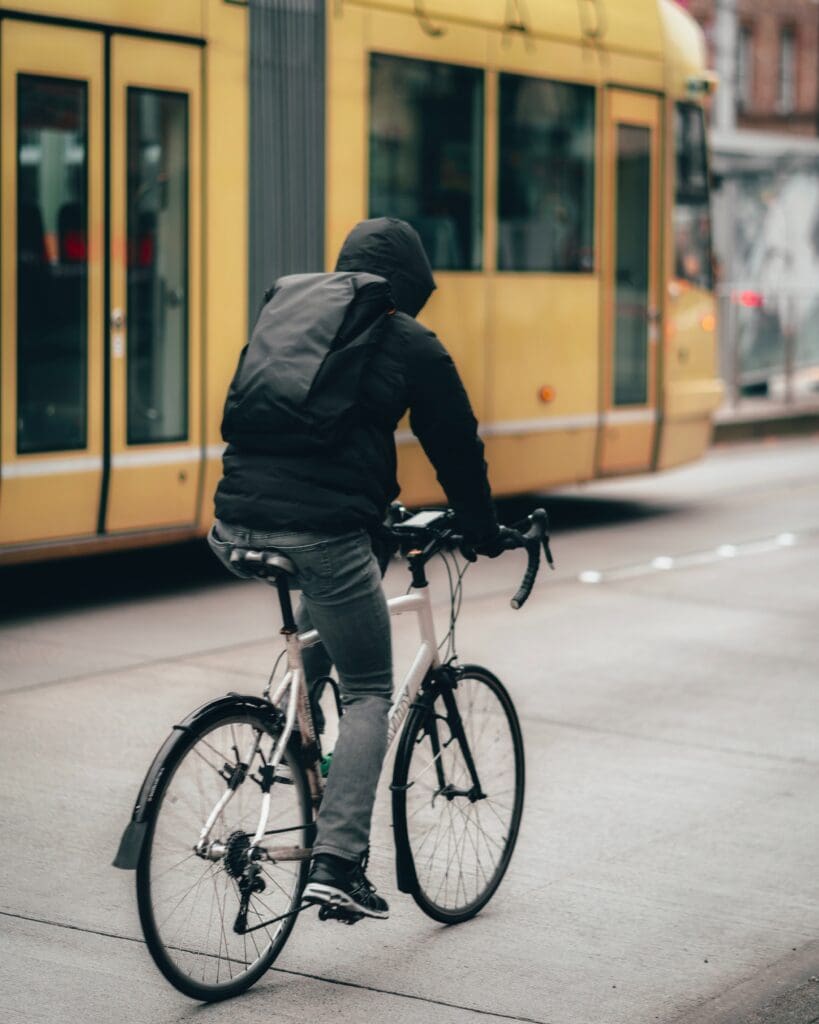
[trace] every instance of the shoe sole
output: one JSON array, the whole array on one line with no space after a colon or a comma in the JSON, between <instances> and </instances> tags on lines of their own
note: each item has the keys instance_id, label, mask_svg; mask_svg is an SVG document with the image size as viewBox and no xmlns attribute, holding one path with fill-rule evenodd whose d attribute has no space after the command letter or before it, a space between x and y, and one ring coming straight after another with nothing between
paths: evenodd
<instances>
[{"instance_id":1,"label":"shoe sole","mask_svg":"<svg viewBox=\"0 0 819 1024\"><path fill-rule=\"evenodd\" d=\"M349 894L333 886L316 882L307 884L303 893L303 899L310 902L332 907L378 919L388 919L389 911L376 911L357 902Z\"/></svg>"}]
</instances>

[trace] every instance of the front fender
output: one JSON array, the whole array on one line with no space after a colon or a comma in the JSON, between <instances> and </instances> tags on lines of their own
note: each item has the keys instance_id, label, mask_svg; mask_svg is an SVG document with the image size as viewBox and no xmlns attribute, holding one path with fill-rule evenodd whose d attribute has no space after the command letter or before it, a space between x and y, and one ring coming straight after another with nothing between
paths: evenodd
<instances>
[{"instance_id":1,"label":"front fender","mask_svg":"<svg viewBox=\"0 0 819 1024\"><path fill-rule=\"evenodd\" d=\"M281 713L264 698L229 693L199 707L173 728L152 762L141 785L134 807L131 820L123 833L113 866L127 870L133 870L137 867L160 788L166 777L168 766L175 763L174 755L179 747L186 743L188 733L201 728L231 712L255 711L270 721L271 730L280 725Z\"/></svg>"},{"instance_id":2,"label":"front fender","mask_svg":"<svg viewBox=\"0 0 819 1024\"><path fill-rule=\"evenodd\" d=\"M391 788L394 843L395 845L397 886L399 891L411 894L417 892L419 885L407 829L406 810L406 779L400 767L409 763L413 741L419 718L423 719L429 712L434 698L426 691L417 698L404 726L395 758Z\"/></svg>"}]
</instances>

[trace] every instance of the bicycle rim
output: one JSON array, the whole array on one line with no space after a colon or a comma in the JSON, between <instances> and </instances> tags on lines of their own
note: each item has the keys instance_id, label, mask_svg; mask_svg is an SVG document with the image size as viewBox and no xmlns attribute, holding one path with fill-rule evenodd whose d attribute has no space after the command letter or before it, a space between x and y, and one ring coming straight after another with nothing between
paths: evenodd
<instances>
[{"instance_id":1,"label":"bicycle rim","mask_svg":"<svg viewBox=\"0 0 819 1024\"><path fill-rule=\"evenodd\" d=\"M518 833L524 796L524 755L518 719L509 695L494 675L476 666L463 666L452 691L454 707L449 709L441 688L436 683L424 704L411 715L397 756L394 777L394 817L397 843L412 862L415 879L412 895L419 907L432 918L449 924L464 921L478 913L497 889L509 864ZM477 795L462 743L458 740L455 716L460 716L481 787ZM437 733L437 753L433 733Z\"/></svg>"},{"instance_id":2,"label":"bicycle rim","mask_svg":"<svg viewBox=\"0 0 819 1024\"><path fill-rule=\"evenodd\" d=\"M237 995L260 977L280 952L293 926L307 875L307 860L260 862L260 891L251 892L247 901L248 931L239 935L234 929L240 909L240 879L247 863L246 850L259 822L262 790L256 780L276 741L262 720L246 712L230 712L189 736L189 741L170 755L163 787L137 871L137 892L140 917L148 948L159 969L176 988L193 998L211 1001ZM309 846L310 806L307 780L293 748L285 754L272 787L269 819L263 846ZM219 816L209 838L226 845L226 853L217 860L205 860L193 851L202 827L228 786L226 779L259 741L245 778ZM285 914L292 915L274 924L264 923Z\"/></svg>"}]
</instances>

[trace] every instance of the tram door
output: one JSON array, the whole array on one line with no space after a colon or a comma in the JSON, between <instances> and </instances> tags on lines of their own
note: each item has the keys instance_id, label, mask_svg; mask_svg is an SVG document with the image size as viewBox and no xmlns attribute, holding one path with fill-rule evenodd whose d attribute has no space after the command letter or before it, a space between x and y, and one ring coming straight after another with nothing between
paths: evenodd
<instances>
[{"instance_id":1,"label":"tram door","mask_svg":"<svg viewBox=\"0 0 819 1024\"><path fill-rule=\"evenodd\" d=\"M604 235L603 386L601 440L598 453L598 472L605 475L651 468L657 427L657 389L659 324L661 303L660 244L661 177L660 156L660 99L647 94L612 88L606 96L603 214Z\"/></svg>"},{"instance_id":2,"label":"tram door","mask_svg":"<svg viewBox=\"0 0 819 1024\"><path fill-rule=\"evenodd\" d=\"M102 126L104 105L104 42L101 34L7 20L2 21L2 297L2 392L0 460L0 545L97 533L104 460L103 440L104 146Z\"/></svg>"},{"instance_id":3,"label":"tram door","mask_svg":"<svg viewBox=\"0 0 819 1024\"><path fill-rule=\"evenodd\" d=\"M80 29L3 19L2 30L2 407L0 411L0 546L195 523L201 464L201 326L200 322L201 174L201 53L197 47Z\"/></svg>"},{"instance_id":4,"label":"tram door","mask_svg":"<svg viewBox=\"0 0 819 1024\"><path fill-rule=\"evenodd\" d=\"M111 44L111 94L110 153L111 167L109 348L110 352L110 472L104 521L107 532L187 524L195 521L201 464L200 227L200 51L194 47L114 35Z\"/></svg>"}]
</instances>

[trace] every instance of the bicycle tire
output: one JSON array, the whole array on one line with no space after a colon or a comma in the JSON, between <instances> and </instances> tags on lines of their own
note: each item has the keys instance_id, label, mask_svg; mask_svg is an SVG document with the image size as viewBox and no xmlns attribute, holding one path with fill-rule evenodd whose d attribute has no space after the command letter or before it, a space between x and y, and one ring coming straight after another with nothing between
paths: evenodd
<instances>
[{"instance_id":1,"label":"bicycle tire","mask_svg":"<svg viewBox=\"0 0 819 1024\"><path fill-rule=\"evenodd\" d=\"M507 870L515 846L521 820L525 785L525 762L520 722L509 694L494 674L479 665L466 665L456 669L453 695L455 712L446 708L445 684L434 680L409 715L396 756L393 777L393 819L398 862L404 864L411 881L405 886L421 910L436 921L453 925L474 917L492 897ZM461 717L479 779L481 796L473 800L463 794L446 798L442 796L436 761L440 761L445 777L460 783L463 791L471 781L463 750L453 725L453 713ZM433 727L439 730L440 753L435 755L431 733ZM487 807L486 824L481 821L481 806ZM453 895L449 891L456 871ZM485 743L488 728L491 742ZM433 835L432 848L426 845Z\"/></svg>"},{"instance_id":2,"label":"bicycle tire","mask_svg":"<svg viewBox=\"0 0 819 1024\"><path fill-rule=\"evenodd\" d=\"M245 848L256 829L262 790L251 777L262 761L256 752L246 775L215 825L211 835L226 840L234 852L218 861L204 861L193 850L201 826L228 783L217 769L217 755L232 752L224 745L227 736L239 750L243 739L258 733L262 747L271 749L277 739L268 717L253 711L227 708L187 731L169 751L158 776L161 780L152 799L153 811L137 866L136 879L138 910L147 947L157 967L173 986L192 999L212 1002L236 996L251 986L266 972L284 947L295 923L310 862L303 860L262 865L265 892L250 895L248 921L258 925L266 914L291 913L276 925L239 935L232 930L240 899L237 875ZM309 788L296 739L290 741L273 784L268 829L279 827L294 845L308 846L313 832ZM194 879L189 889L173 890L174 899L182 893L180 901L168 911L167 894L178 883L185 887L192 875ZM242 756L224 760L224 775ZM171 859L188 853L180 862L166 866L168 846ZM214 907L222 917L213 936ZM170 929L187 928L179 935Z\"/></svg>"}]
</instances>

